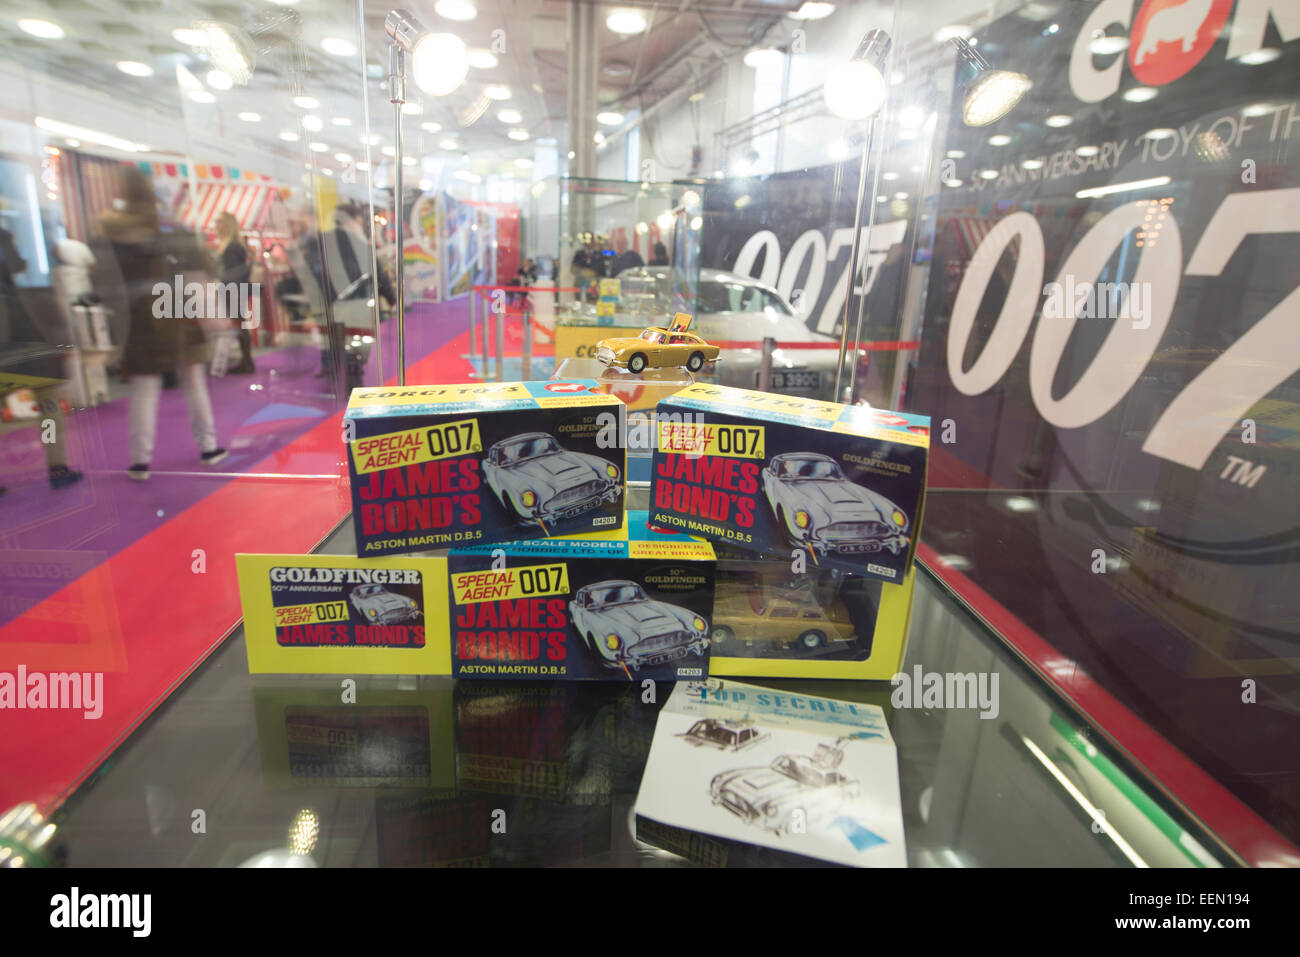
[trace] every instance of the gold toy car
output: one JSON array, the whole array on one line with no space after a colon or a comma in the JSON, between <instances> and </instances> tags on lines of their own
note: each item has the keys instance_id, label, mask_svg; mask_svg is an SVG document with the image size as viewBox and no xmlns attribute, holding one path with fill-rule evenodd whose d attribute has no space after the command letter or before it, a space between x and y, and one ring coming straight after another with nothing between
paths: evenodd
<instances>
[{"instance_id":1,"label":"gold toy car","mask_svg":"<svg viewBox=\"0 0 1300 957\"><path fill-rule=\"evenodd\" d=\"M678 312L668 327L648 327L637 337L629 337L606 339L598 341L597 359L605 364L625 366L631 373L641 373L645 368L684 367L696 373L707 363L716 361L720 350L718 346L711 345L699 336L687 331L692 320L689 314Z\"/></svg>"},{"instance_id":2,"label":"gold toy car","mask_svg":"<svg viewBox=\"0 0 1300 957\"><path fill-rule=\"evenodd\" d=\"M773 642L808 650L820 648L832 641L848 641L854 636L855 628L846 605L837 596L823 605L814 588L806 586L781 587L749 581L719 593L715 602L712 637L717 654L727 654L726 646L735 641L738 635L747 642Z\"/></svg>"}]
</instances>

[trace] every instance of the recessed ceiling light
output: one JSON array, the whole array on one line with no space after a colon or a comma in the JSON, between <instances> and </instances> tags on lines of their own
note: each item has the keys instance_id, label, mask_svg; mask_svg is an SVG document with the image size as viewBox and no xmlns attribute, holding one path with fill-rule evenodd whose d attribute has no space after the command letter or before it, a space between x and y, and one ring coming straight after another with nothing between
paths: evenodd
<instances>
[{"instance_id":1,"label":"recessed ceiling light","mask_svg":"<svg viewBox=\"0 0 1300 957\"><path fill-rule=\"evenodd\" d=\"M957 159L964 158L966 155L965 151L958 149L955 149L947 151L946 156L950 158Z\"/></svg>"},{"instance_id":2,"label":"recessed ceiling light","mask_svg":"<svg viewBox=\"0 0 1300 957\"><path fill-rule=\"evenodd\" d=\"M889 171L882 174L882 179L886 181L893 181L899 179L899 173L893 171Z\"/></svg>"},{"instance_id":3,"label":"recessed ceiling light","mask_svg":"<svg viewBox=\"0 0 1300 957\"><path fill-rule=\"evenodd\" d=\"M192 47L202 47L206 45L208 40L207 34L201 30L190 28L176 28L171 34L176 41L184 45Z\"/></svg>"},{"instance_id":4,"label":"recessed ceiling light","mask_svg":"<svg viewBox=\"0 0 1300 957\"><path fill-rule=\"evenodd\" d=\"M524 169L530 169L533 165L533 160L523 157L515 159L514 164L517 168Z\"/></svg>"},{"instance_id":5,"label":"recessed ceiling light","mask_svg":"<svg viewBox=\"0 0 1300 957\"><path fill-rule=\"evenodd\" d=\"M339 162L343 164L350 164L354 158L350 154L343 152L334 153L334 158Z\"/></svg>"},{"instance_id":6,"label":"recessed ceiling light","mask_svg":"<svg viewBox=\"0 0 1300 957\"><path fill-rule=\"evenodd\" d=\"M957 188L963 185L963 180L957 178L953 178L942 181L944 185L950 188Z\"/></svg>"},{"instance_id":7,"label":"recessed ceiling light","mask_svg":"<svg viewBox=\"0 0 1300 957\"><path fill-rule=\"evenodd\" d=\"M381 148L382 155L392 158L396 156L395 148L391 146L385 146Z\"/></svg>"},{"instance_id":8,"label":"recessed ceiling light","mask_svg":"<svg viewBox=\"0 0 1300 957\"><path fill-rule=\"evenodd\" d=\"M688 98L688 102L697 102L701 101L705 98L705 94L701 91L698 91L691 94Z\"/></svg>"},{"instance_id":9,"label":"recessed ceiling light","mask_svg":"<svg viewBox=\"0 0 1300 957\"><path fill-rule=\"evenodd\" d=\"M888 196L884 195L878 195L876 199L877 203L884 203L888 201Z\"/></svg>"},{"instance_id":10,"label":"recessed ceiling light","mask_svg":"<svg viewBox=\"0 0 1300 957\"><path fill-rule=\"evenodd\" d=\"M340 127L350 127L352 123L351 119L347 117L334 117L330 120L332 125Z\"/></svg>"},{"instance_id":11,"label":"recessed ceiling light","mask_svg":"<svg viewBox=\"0 0 1300 957\"><path fill-rule=\"evenodd\" d=\"M743 60L744 65L756 70L768 70L779 68L783 54L778 50L771 48L763 48L750 51L744 55Z\"/></svg>"},{"instance_id":12,"label":"recessed ceiling light","mask_svg":"<svg viewBox=\"0 0 1300 957\"><path fill-rule=\"evenodd\" d=\"M407 102L401 105L401 113L408 115L419 115L423 113L422 105L414 102Z\"/></svg>"},{"instance_id":13,"label":"recessed ceiling light","mask_svg":"<svg viewBox=\"0 0 1300 957\"><path fill-rule=\"evenodd\" d=\"M434 185L433 181L427 178L423 178L419 181L418 185L421 191L427 192L433 189Z\"/></svg>"},{"instance_id":14,"label":"recessed ceiling light","mask_svg":"<svg viewBox=\"0 0 1300 957\"><path fill-rule=\"evenodd\" d=\"M1235 61L1247 65L1259 65L1271 62L1280 56L1280 50L1275 48L1264 47L1237 57Z\"/></svg>"},{"instance_id":15,"label":"recessed ceiling light","mask_svg":"<svg viewBox=\"0 0 1300 957\"><path fill-rule=\"evenodd\" d=\"M228 74L221 70L217 69L208 70L206 77L206 81L211 88L225 92L233 87L233 80Z\"/></svg>"},{"instance_id":16,"label":"recessed ceiling light","mask_svg":"<svg viewBox=\"0 0 1300 957\"><path fill-rule=\"evenodd\" d=\"M1083 157L1088 157L1097 155L1099 152L1099 148L1094 145L1085 145L1078 147L1075 151L1076 155Z\"/></svg>"},{"instance_id":17,"label":"recessed ceiling light","mask_svg":"<svg viewBox=\"0 0 1300 957\"><path fill-rule=\"evenodd\" d=\"M799 20L819 20L831 15L835 9L835 4L818 0L805 0L796 12L787 14L788 18Z\"/></svg>"},{"instance_id":18,"label":"recessed ceiling light","mask_svg":"<svg viewBox=\"0 0 1300 957\"><path fill-rule=\"evenodd\" d=\"M1022 169L1031 170L1036 170L1042 168L1044 164L1044 161L1040 159L1027 159L1021 162Z\"/></svg>"},{"instance_id":19,"label":"recessed ceiling light","mask_svg":"<svg viewBox=\"0 0 1300 957\"><path fill-rule=\"evenodd\" d=\"M593 141L599 146L603 145L606 141L606 138L603 133L598 131L593 135Z\"/></svg>"},{"instance_id":20,"label":"recessed ceiling light","mask_svg":"<svg viewBox=\"0 0 1300 957\"><path fill-rule=\"evenodd\" d=\"M1146 131L1141 137L1152 140L1165 140L1177 136L1177 131L1169 128L1158 128Z\"/></svg>"},{"instance_id":21,"label":"recessed ceiling light","mask_svg":"<svg viewBox=\"0 0 1300 957\"><path fill-rule=\"evenodd\" d=\"M842 140L838 139L831 142L827 148L827 154L830 159L837 162L846 159L849 154L849 146Z\"/></svg>"},{"instance_id":22,"label":"recessed ceiling light","mask_svg":"<svg viewBox=\"0 0 1300 957\"><path fill-rule=\"evenodd\" d=\"M1047 117L1044 121L1047 126L1053 128L1062 128L1070 125L1073 121L1073 116L1062 114L1055 114Z\"/></svg>"},{"instance_id":23,"label":"recessed ceiling light","mask_svg":"<svg viewBox=\"0 0 1300 957\"><path fill-rule=\"evenodd\" d=\"M197 103L204 104L210 104L216 101L215 95L203 89L191 90L188 94L189 99Z\"/></svg>"},{"instance_id":24,"label":"recessed ceiling light","mask_svg":"<svg viewBox=\"0 0 1300 957\"><path fill-rule=\"evenodd\" d=\"M333 170L329 168L325 167L320 167L318 171L320 173L327 176L333 176Z\"/></svg>"},{"instance_id":25,"label":"recessed ceiling light","mask_svg":"<svg viewBox=\"0 0 1300 957\"><path fill-rule=\"evenodd\" d=\"M1149 101L1157 96L1158 92L1155 88L1149 87L1136 87L1126 91L1123 95L1124 100L1137 103Z\"/></svg>"},{"instance_id":26,"label":"recessed ceiling light","mask_svg":"<svg viewBox=\"0 0 1300 957\"><path fill-rule=\"evenodd\" d=\"M646 17L638 11L625 9L612 11L606 18L606 26L613 32L626 36L636 35L646 31L648 24Z\"/></svg>"},{"instance_id":27,"label":"recessed ceiling light","mask_svg":"<svg viewBox=\"0 0 1300 957\"><path fill-rule=\"evenodd\" d=\"M893 196L897 200L905 200L909 198L909 193L905 192L898 192Z\"/></svg>"},{"instance_id":28,"label":"recessed ceiling light","mask_svg":"<svg viewBox=\"0 0 1300 957\"><path fill-rule=\"evenodd\" d=\"M463 22L473 20L477 15L477 8L468 0L437 0L434 8L438 15L446 19Z\"/></svg>"},{"instance_id":29,"label":"recessed ceiling light","mask_svg":"<svg viewBox=\"0 0 1300 957\"><path fill-rule=\"evenodd\" d=\"M441 124L431 121L426 121L421 124L421 129L429 133L436 133L441 131Z\"/></svg>"},{"instance_id":30,"label":"recessed ceiling light","mask_svg":"<svg viewBox=\"0 0 1300 957\"><path fill-rule=\"evenodd\" d=\"M1277 105L1266 103L1255 103L1242 108L1242 112L1243 116L1253 118L1267 115L1281 109Z\"/></svg>"},{"instance_id":31,"label":"recessed ceiling light","mask_svg":"<svg viewBox=\"0 0 1300 957\"><path fill-rule=\"evenodd\" d=\"M995 179L1000 175L998 171L993 169L987 169L980 171L979 176L984 179L988 180Z\"/></svg>"},{"instance_id":32,"label":"recessed ceiling light","mask_svg":"<svg viewBox=\"0 0 1300 957\"><path fill-rule=\"evenodd\" d=\"M323 121L317 116L312 114L308 114L301 117L301 122L304 129L314 132L320 131L323 127Z\"/></svg>"},{"instance_id":33,"label":"recessed ceiling light","mask_svg":"<svg viewBox=\"0 0 1300 957\"><path fill-rule=\"evenodd\" d=\"M993 146L1003 146L1009 144L1011 141L1011 137L1004 134L996 134L988 138L988 143Z\"/></svg>"},{"instance_id":34,"label":"recessed ceiling light","mask_svg":"<svg viewBox=\"0 0 1300 957\"><path fill-rule=\"evenodd\" d=\"M449 138L440 139L439 146L445 150L456 150L458 146L456 140Z\"/></svg>"},{"instance_id":35,"label":"recessed ceiling light","mask_svg":"<svg viewBox=\"0 0 1300 957\"><path fill-rule=\"evenodd\" d=\"M324 51L332 55L343 57L349 57L355 55L357 51L356 45L350 41L343 38L335 37L327 37L321 40L321 46Z\"/></svg>"},{"instance_id":36,"label":"recessed ceiling light","mask_svg":"<svg viewBox=\"0 0 1300 957\"><path fill-rule=\"evenodd\" d=\"M477 48L468 51L467 57L469 66L476 69L492 69L497 67L499 63L498 58L490 51L485 49Z\"/></svg>"},{"instance_id":37,"label":"recessed ceiling light","mask_svg":"<svg viewBox=\"0 0 1300 957\"><path fill-rule=\"evenodd\" d=\"M356 170L364 172L368 172L370 169L370 163L363 161L359 161L354 164Z\"/></svg>"},{"instance_id":38,"label":"recessed ceiling light","mask_svg":"<svg viewBox=\"0 0 1300 957\"><path fill-rule=\"evenodd\" d=\"M507 100L511 98L512 94L508 87L500 84L488 85L484 90L484 95L493 100Z\"/></svg>"},{"instance_id":39,"label":"recessed ceiling light","mask_svg":"<svg viewBox=\"0 0 1300 957\"><path fill-rule=\"evenodd\" d=\"M1090 52L1097 55L1109 55L1121 52L1128 47L1129 41L1127 37L1121 36L1104 36L1093 39L1089 44Z\"/></svg>"},{"instance_id":40,"label":"recessed ceiling light","mask_svg":"<svg viewBox=\"0 0 1300 957\"><path fill-rule=\"evenodd\" d=\"M405 166L413 166L417 164L418 160L414 157L408 156L404 156L401 163Z\"/></svg>"},{"instance_id":41,"label":"recessed ceiling light","mask_svg":"<svg viewBox=\"0 0 1300 957\"><path fill-rule=\"evenodd\" d=\"M612 79L619 80L623 80L629 78L633 72L633 65L623 60L609 60L602 64L601 70L604 75Z\"/></svg>"},{"instance_id":42,"label":"recessed ceiling light","mask_svg":"<svg viewBox=\"0 0 1300 957\"><path fill-rule=\"evenodd\" d=\"M278 135L281 140L287 142L297 142L300 138L298 133L293 131L285 130L279 133Z\"/></svg>"},{"instance_id":43,"label":"recessed ceiling light","mask_svg":"<svg viewBox=\"0 0 1300 957\"><path fill-rule=\"evenodd\" d=\"M241 112L236 115L241 121L253 123L260 122L262 118L261 115L255 112Z\"/></svg>"},{"instance_id":44,"label":"recessed ceiling light","mask_svg":"<svg viewBox=\"0 0 1300 957\"><path fill-rule=\"evenodd\" d=\"M293 97L293 104L301 109L312 110L319 108L320 104L319 100L313 97L304 95Z\"/></svg>"},{"instance_id":45,"label":"recessed ceiling light","mask_svg":"<svg viewBox=\"0 0 1300 957\"><path fill-rule=\"evenodd\" d=\"M116 65L119 70L127 75L139 77L148 77L154 75L154 70L147 64L138 61L125 60L118 61Z\"/></svg>"},{"instance_id":46,"label":"recessed ceiling light","mask_svg":"<svg viewBox=\"0 0 1300 957\"><path fill-rule=\"evenodd\" d=\"M515 109L503 109L497 113L497 118L500 122L511 125L522 122L522 116L521 112Z\"/></svg>"},{"instance_id":47,"label":"recessed ceiling light","mask_svg":"<svg viewBox=\"0 0 1300 957\"><path fill-rule=\"evenodd\" d=\"M326 152L329 148L328 144L318 141L310 143L310 149L314 152Z\"/></svg>"},{"instance_id":48,"label":"recessed ceiling light","mask_svg":"<svg viewBox=\"0 0 1300 957\"><path fill-rule=\"evenodd\" d=\"M597 121L603 125L610 126L619 126L624 120L624 114L614 111L602 111L596 116Z\"/></svg>"},{"instance_id":49,"label":"recessed ceiling light","mask_svg":"<svg viewBox=\"0 0 1300 957\"><path fill-rule=\"evenodd\" d=\"M507 134L509 139L522 142L528 140L530 135L527 130L519 129L511 129Z\"/></svg>"},{"instance_id":50,"label":"recessed ceiling light","mask_svg":"<svg viewBox=\"0 0 1300 957\"><path fill-rule=\"evenodd\" d=\"M376 134L370 134L362 137L361 142L367 145L374 146L379 145L382 141L382 137Z\"/></svg>"},{"instance_id":51,"label":"recessed ceiling light","mask_svg":"<svg viewBox=\"0 0 1300 957\"><path fill-rule=\"evenodd\" d=\"M66 35L64 29L57 24L46 20L34 18L25 18L17 21L20 29L33 36L44 39L61 39Z\"/></svg>"}]
</instances>

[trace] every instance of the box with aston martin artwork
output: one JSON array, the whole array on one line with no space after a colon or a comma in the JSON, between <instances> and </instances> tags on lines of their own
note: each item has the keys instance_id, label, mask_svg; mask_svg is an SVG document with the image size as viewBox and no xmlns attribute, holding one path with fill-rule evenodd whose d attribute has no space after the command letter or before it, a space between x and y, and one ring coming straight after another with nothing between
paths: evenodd
<instances>
[{"instance_id":1,"label":"box with aston martin artwork","mask_svg":"<svg viewBox=\"0 0 1300 957\"><path fill-rule=\"evenodd\" d=\"M601 413L619 413L621 401L591 380L359 388L353 391L344 419L358 555L369 556L418 552L480 542L589 533L619 528L622 524L626 466L624 449L601 441Z\"/></svg>"},{"instance_id":2,"label":"box with aston martin artwork","mask_svg":"<svg viewBox=\"0 0 1300 957\"><path fill-rule=\"evenodd\" d=\"M929 446L929 417L698 383L659 402L657 444L653 459L650 521L657 525L733 545L745 550L784 557L810 569L830 568L895 584L904 582L914 556L922 513Z\"/></svg>"}]
</instances>

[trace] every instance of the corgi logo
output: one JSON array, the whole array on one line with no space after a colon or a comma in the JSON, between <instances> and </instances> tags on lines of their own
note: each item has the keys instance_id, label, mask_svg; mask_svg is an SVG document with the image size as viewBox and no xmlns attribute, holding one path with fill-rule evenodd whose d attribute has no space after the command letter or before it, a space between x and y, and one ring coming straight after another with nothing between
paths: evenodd
<instances>
[{"instance_id":1,"label":"corgi logo","mask_svg":"<svg viewBox=\"0 0 1300 957\"><path fill-rule=\"evenodd\" d=\"M1153 86L1167 84L1186 74L1203 59L1220 35L1231 11L1233 0L1147 0L1135 18L1129 48L1129 65L1135 78L1144 84Z\"/></svg>"},{"instance_id":2,"label":"corgi logo","mask_svg":"<svg viewBox=\"0 0 1300 957\"><path fill-rule=\"evenodd\" d=\"M586 386L580 383L551 383L546 386L546 391L561 393L572 393L581 392L586 390Z\"/></svg>"}]
</instances>

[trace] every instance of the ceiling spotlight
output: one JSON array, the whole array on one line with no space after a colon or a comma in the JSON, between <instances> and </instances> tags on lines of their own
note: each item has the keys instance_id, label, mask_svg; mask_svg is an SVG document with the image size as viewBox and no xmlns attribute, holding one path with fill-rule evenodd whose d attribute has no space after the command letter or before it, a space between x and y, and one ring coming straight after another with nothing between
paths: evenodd
<instances>
[{"instance_id":1,"label":"ceiling spotlight","mask_svg":"<svg viewBox=\"0 0 1300 957\"><path fill-rule=\"evenodd\" d=\"M390 146L382 146L381 151L382 155L391 158L396 157L396 151L394 147Z\"/></svg>"},{"instance_id":2,"label":"ceiling spotlight","mask_svg":"<svg viewBox=\"0 0 1300 957\"><path fill-rule=\"evenodd\" d=\"M875 116L884 104L887 90L883 68L891 46L890 36L883 30L873 29L865 35L851 59L832 68L827 76L823 93L826 104L833 114L847 120L859 120Z\"/></svg>"},{"instance_id":3,"label":"ceiling spotlight","mask_svg":"<svg viewBox=\"0 0 1300 957\"><path fill-rule=\"evenodd\" d=\"M700 102L705 98L705 94L701 91L696 91L688 96L688 102Z\"/></svg>"},{"instance_id":4,"label":"ceiling spotlight","mask_svg":"<svg viewBox=\"0 0 1300 957\"><path fill-rule=\"evenodd\" d=\"M950 40L956 47L965 69L971 75L966 82L962 108L963 121L970 127L986 126L1005 116L1018 104L1034 84L1025 74L1012 71L993 69L987 60L963 37L953 36Z\"/></svg>"},{"instance_id":5,"label":"ceiling spotlight","mask_svg":"<svg viewBox=\"0 0 1300 957\"><path fill-rule=\"evenodd\" d=\"M1085 157L1089 157L1098 155L1099 151L1098 147L1094 145L1083 145L1075 149L1076 156Z\"/></svg>"},{"instance_id":6,"label":"ceiling spotlight","mask_svg":"<svg viewBox=\"0 0 1300 957\"><path fill-rule=\"evenodd\" d=\"M517 158L514 162L515 166L520 169L531 169L533 165L533 160L526 158Z\"/></svg>"},{"instance_id":7,"label":"ceiling spotlight","mask_svg":"<svg viewBox=\"0 0 1300 957\"><path fill-rule=\"evenodd\" d=\"M608 60L602 64L601 70L604 75L612 79L619 80L625 80L631 76L633 72L633 66L629 62L622 60Z\"/></svg>"},{"instance_id":8,"label":"ceiling spotlight","mask_svg":"<svg viewBox=\"0 0 1300 957\"><path fill-rule=\"evenodd\" d=\"M827 156L833 161L839 162L848 158L850 151L847 143L840 139L831 142L827 148Z\"/></svg>"},{"instance_id":9,"label":"ceiling spotlight","mask_svg":"<svg viewBox=\"0 0 1300 957\"><path fill-rule=\"evenodd\" d=\"M348 40L336 37L327 37L321 40L321 46L324 51L329 54L341 57L351 57L357 53L357 48L355 44Z\"/></svg>"},{"instance_id":10,"label":"ceiling spotlight","mask_svg":"<svg viewBox=\"0 0 1300 957\"><path fill-rule=\"evenodd\" d=\"M499 62L497 57L490 51L485 49L477 48L468 51L467 60L469 67L477 69L492 69L497 67Z\"/></svg>"},{"instance_id":11,"label":"ceiling spotlight","mask_svg":"<svg viewBox=\"0 0 1300 957\"><path fill-rule=\"evenodd\" d=\"M958 159L964 158L966 155L965 151L958 149L947 150L946 156L949 158Z\"/></svg>"},{"instance_id":12,"label":"ceiling spotlight","mask_svg":"<svg viewBox=\"0 0 1300 957\"><path fill-rule=\"evenodd\" d=\"M1268 115L1279 110L1279 106L1267 103L1255 103L1243 107L1241 111L1243 116L1250 118L1256 118Z\"/></svg>"},{"instance_id":13,"label":"ceiling spotlight","mask_svg":"<svg viewBox=\"0 0 1300 957\"><path fill-rule=\"evenodd\" d=\"M530 135L527 130L519 129L510 129L507 134L508 138L514 141L524 142L528 140Z\"/></svg>"},{"instance_id":14,"label":"ceiling spotlight","mask_svg":"<svg viewBox=\"0 0 1300 957\"><path fill-rule=\"evenodd\" d=\"M241 112L237 114L239 120L252 123L260 122L262 118L261 115L255 112Z\"/></svg>"},{"instance_id":15,"label":"ceiling spotlight","mask_svg":"<svg viewBox=\"0 0 1300 957\"><path fill-rule=\"evenodd\" d=\"M347 117L334 117L330 120L332 125L340 127L350 127L352 123L351 119Z\"/></svg>"},{"instance_id":16,"label":"ceiling spotlight","mask_svg":"<svg viewBox=\"0 0 1300 957\"><path fill-rule=\"evenodd\" d=\"M1022 168L1029 170L1034 170L1041 169L1044 165L1044 161L1041 159L1024 159L1021 164Z\"/></svg>"},{"instance_id":17,"label":"ceiling spotlight","mask_svg":"<svg viewBox=\"0 0 1300 957\"><path fill-rule=\"evenodd\" d=\"M401 106L401 113L408 115L419 115L423 113L423 107L418 103L408 101Z\"/></svg>"},{"instance_id":18,"label":"ceiling spotlight","mask_svg":"<svg viewBox=\"0 0 1300 957\"><path fill-rule=\"evenodd\" d=\"M116 62L116 67L122 72L128 75L138 77L148 77L154 75L154 70L147 64L136 61L125 60Z\"/></svg>"},{"instance_id":19,"label":"ceiling spotlight","mask_svg":"<svg viewBox=\"0 0 1300 957\"><path fill-rule=\"evenodd\" d=\"M1011 137L1004 134L996 134L989 137L987 142L993 146L1005 146L1011 142Z\"/></svg>"},{"instance_id":20,"label":"ceiling spotlight","mask_svg":"<svg viewBox=\"0 0 1300 957\"><path fill-rule=\"evenodd\" d=\"M429 33L405 10L396 10L389 13L385 25L388 33L398 47L411 55L413 73L417 86L426 93L436 96L445 96L457 89L463 83L469 68L467 47L459 37L450 33ZM440 0L434 10L448 19L473 19L477 12L473 5L466 0ZM467 12L469 16L456 16L452 14Z\"/></svg>"},{"instance_id":21,"label":"ceiling spotlight","mask_svg":"<svg viewBox=\"0 0 1300 957\"><path fill-rule=\"evenodd\" d=\"M451 138L445 138L439 141L439 147L445 150L453 151L458 148L458 144L456 140Z\"/></svg>"},{"instance_id":22,"label":"ceiling spotlight","mask_svg":"<svg viewBox=\"0 0 1300 957\"><path fill-rule=\"evenodd\" d=\"M1265 64L1277 59L1281 55L1281 51L1276 48L1264 47L1237 57L1236 61L1245 65L1258 65Z\"/></svg>"},{"instance_id":23,"label":"ceiling spotlight","mask_svg":"<svg viewBox=\"0 0 1300 957\"><path fill-rule=\"evenodd\" d=\"M298 133L293 131L285 130L278 134L280 140L287 142L297 142L300 138Z\"/></svg>"},{"instance_id":24,"label":"ceiling spotlight","mask_svg":"<svg viewBox=\"0 0 1300 957\"><path fill-rule=\"evenodd\" d=\"M301 117L301 123L304 129L313 132L319 132L323 127L323 123L319 116L308 114Z\"/></svg>"},{"instance_id":25,"label":"ceiling spotlight","mask_svg":"<svg viewBox=\"0 0 1300 957\"><path fill-rule=\"evenodd\" d=\"M205 45L207 41L207 34L201 30L190 28L176 28L171 34L177 42L190 47L201 47Z\"/></svg>"},{"instance_id":26,"label":"ceiling spotlight","mask_svg":"<svg viewBox=\"0 0 1300 957\"><path fill-rule=\"evenodd\" d=\"M300 109L309 110L314 110L320 107L320 102L316 98L304 95L293 97L293 104Z\"/></svg>"},{"instance_id":27,"label":"ceiling spotlight","mask_svg":"<svg viewBox=\"0 0 1300 957\"><path fill-rule=\"evenodd\" d=\"M511 125L521 123L522 121L522 115L519 110L511 109L503 109L497 113L497 118L500 122Z\"/></svg>"},{"instance_id":28,"label":"ceiling spotlight","mask_svg":"<svg viewBox=\"0 0 1300 957\"><path fill-rule=\"evenodd\" d=\"M62 27L50 21L34 18L24 18L17 21L19 28L30 35L44 39L62 39L66 34Z\"/></svg>"},{"instance_id":29,"label":"ceiling spotlight","mask_svg":"<svg viewBox=\"0 0 1300 957\"><path fill-rule=\"evenodd\" d=\"M1000 174L997 170L991 169L985 169L979 172L980 177L987 180L996 179Z\"/></svg>"},{"instance_id":30,"label":"ceiling spotlight","mask_svg":"<svg viewBox=\"0 0 1300 957\"><path fill-rule=\"evenodd\" d=\"M349 164L353 161L353 157L349 154L344 152L334 153L334 158L339 162L343 164Z\"/></svg>"},{"instance_id":31,"label":"ceiling spotlight","mask_svg":"<svg viewBox=\"0 0 1300 957\"><path fill-rule=\"evenodd\" d=\"M780 51L772 48L762 48L747 52L743 58L744 65L756 70L766 70L779 69L783 55Z\"/></svg>"},{"instance_id":32,"label":"ceiling spotlight","mask_svg":"<svg viewBox=\"0 0 1300 957\"><path fill-rule=\"evenodd\" d=\"M1143 138L1155 141L1168 139L1178 135L1176 130L1168 128L1155 128L1144 133L1141 138Z\"/></svg>"},{"instance_id":33,"label":"ceiling spotlight","mask_svg":"<svg viewBox=\"0 0 1300 957\"><path fill-rule=\"evenodd\" d=\"M624 120L624 114L614 111L603 111L598 113L596 119L600 124L608 126L619 126Z\"/></svg>"},{"instance_id":34,"label":"ceiling spotlight","mask_svg":"<svg viewBox=\"0 0 1300 957\"><path fill-rule=\"evenodd\" d=\"M230 90L233 86L233 81L230 75L219 69L213 69L208 71L206 77L206 81L209 86L216 90L223 91Z\"/></svg>"},{"instance_id":35,"label":"ceiling spotlight","mask_svg":"<svg viewBox=\"0 0 1300 957\"><path fill-rule=\"evenodd\" d=\"M473 20L477 15L477 8L468 0L438 0L434 6L435 12L444 19L463 22Z\"/></svg>"},{"instance_id":36,"label":"ceiling spotlight","mask_svg":"<svg viewBox=\"0 0 1300 957\"><path fill-rule=\"evenodd\" d=\"M1158 95L1158 90L1152 87L1143 87L1139 86L1128 90L1122 95L1124 100L1136 103L1146 102L1154 98Z\"/></svg>"},{"instance_id":37,"label":"ceiling spotlight","mask_svg":"<svg viewBox=\"0 0 1300 957\"><path fill-rule=\"evenodd\" d=\"M310 143L310 149L314 152L326 152L329 148L327 143L317 141Z\"/></svg>"},{"instance_id":38,"label":"ceiling spotlight","mask_svg":"<svg viewBox=\"0 0 1300 957\"><path fill-rule=\"evenodd\" d=\"M486 86L484 90L484 95L490 99L499 101L511 99L512 94L508 86L497 84Z\"/></svg>"},{"instance_id":39,"label":"ceiling spotlight","mask_svg":"<svg viewBox=\"0 0 1300 957\"><path fill-rule=\"evenodd\" d=\"M426 132L431 133L436 133L441 131L441 124L431 121L426 121L420 124L422 129Z\"/></svg>"},{"instance_id":40,"label":"ceiling spotlight","mask_svg":"<svg viewBox=\"0 0 1300 957\"><path fill-rule=\"evenodd\" d=\"M191 101L202 104L210 104L216 101L215 95L203 89L195 89L188 92L188 97Z\"/></svg>"},{"instance_id":41,"label":"ceiling spotlight","mask_svg":"<svg viewBox=\"0 0 1300 957\"><path fill-rule=\"evenodd\" d=\"M606 18L606 25L611 31L621 35L628 36L644 33L647 28L648 22L645 16L638 11L625 9L612 11Z\"/></svg>"},{"instance_id":42,"label":"ceiling spotlight","mask_svg":"<svg viewBox=\"0 0 1300 957\"><path fill-rule=\"evenodd\" d=\"M822 19L831 15L835 9L835 4L828 2L819 2L819 0L805 0L796 12L786 14L790 19L811 21Z\"/></svg>"},{"instance_id":43,"label":"ceiling spotlight","mask_svg":"<svg viewBox=\"0 0 1300 957\"><path fill-rule=\"evenodd\" d=\"M1048 127L1055 128L1062 128L1070 125L1073 121L1073 116L1062 114L1055 114L1047 117L1044 122Z\"/></svg>"}]
</instances>

